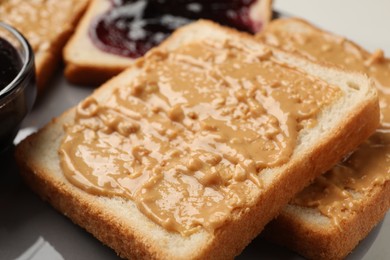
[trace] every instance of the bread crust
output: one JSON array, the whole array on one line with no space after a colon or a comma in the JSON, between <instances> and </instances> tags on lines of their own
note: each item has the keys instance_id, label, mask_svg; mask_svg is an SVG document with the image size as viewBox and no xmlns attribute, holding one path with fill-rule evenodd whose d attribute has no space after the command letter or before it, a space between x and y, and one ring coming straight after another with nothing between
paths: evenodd
<instances>
[{"instance_id":1,"label":"bread crust","mask_svg":"<svg viewBox=\"0 0 390 260\"><path fill-rule=\"evenodd\" d=\"M21 174L27 184L44 199L103 242L114 249L121 257L129 258L162 259L230 259L239 254L246 246L296 193L319 174L328 169L343 156L353 149L376 129L379 121L379 110L377 98L372 81L359 74L350 74L331 68L323 67L275 49L276 56L288 63L293 61L303 69L319 70L316 76L321 77L333 73L336 79L342 76L361 79L365 86L365 94L362 100L346 113L342 120L332 129L332 133L317 140L310 148L291 158L290 162L272 176L272 180L254 199L254 204L232 214L232 220L212 234L203 231L187 238L168 232L142 215L138 210L132 207L132 203L121 199L109 199L89 194L71 185L61 173L57 151L63 133L62 124L72 120L74 110L70 110L52 122L36 134L29 137L16 147L16 159L21 168ZM219 39L219 37L239 39L253 45L259 44L251 36L228 29L207 21L200 21L178 30L158 48L169 50L188 42L194 41L198 37ZM136 66L131 66L128 70L113 78L92 94L101 99L106 98L113 89L130 81ZM129 207L125 218L113 208L122 208L121 204ZM47 157L53 157L48 168ZM134 215L137 221L129 221Z\"/></svg>"},{"instance_id":2,"label":"bread crust","mask_svg":"<svg viewBox=\"0 0 390 260\"><path fill-rule=\"evenodd\" d=\"M275 220L267 225L262 235L267 238L277 243L287 247L310 259L344 259L357 245L384 217L390 206L390 181L386 181L383 185L375 186L359 205L354 207L354 211L349 215L347 219L341 219L337 226L330 221L331 220L314 209L291 205L286 206ZM311 30L324 36L339 37L316 27L304 20L299 18L284 18L276 20L270 24L264 33L274 30L287 30L285 26L290 25L302 26L302 30ZM354 48L366 59L370 57L369 53L351 40L343 39ZM323 219L327 224L322 225L313 223L305 216L318 214L318 219ZM264 35L260 34L256 37L262 42ZM299 55L299 50L293 52ZM323 63L328 64L325 60Z\"/></svg>"},{"instance_id":3,"label":"bread crust","mask_svg":"<svg viewBox=\"0 0 390 260\"><path fill-rule=\"evenodd\" d=\"M344 259L356 246L384 217L387 211L390 207L390 200L386 199L390 197L390 182L386 182L383 186L376 188L365 201L366 202L357 209L355 214L346 221L339 222L339 228L333 225L329 228L309 225L304 219L298 217L287 209L284 209L280 215L266 226L262 234L264 237L289 248L309 259Z\"/></svg>"},{"instance_id":4,"label":"bread crust","mask_svg":"<svg viewBox=\"0 0 390 260\"><path fill-rule=\"evenodd\" d=\"M93 65L89 64L85 64L67 63L66 68L65 66L64 74L69 83L80 85L84 85L97 86L102 83L123 71L125 68L119 65L115 66L111 66L110 68L106 67L97 67Z\"/></svg>"}]
</instances>

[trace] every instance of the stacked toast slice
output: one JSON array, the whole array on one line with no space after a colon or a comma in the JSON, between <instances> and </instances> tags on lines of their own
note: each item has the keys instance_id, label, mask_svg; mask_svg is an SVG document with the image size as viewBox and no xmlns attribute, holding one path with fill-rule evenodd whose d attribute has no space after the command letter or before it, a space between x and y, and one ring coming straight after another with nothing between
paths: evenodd
<instances>
[{"instance_id":1,"label":"stacked toast slice","mask_svg":"<svg viewBox=\"0 0 390 260\"><path fill-rule=\"evenodd\" d=\"M389 146L390 136L389 132L390 114L389 104L390 72L390 61L384 57L383 51L379 50L370 53L349 40L318 28L299 18L287 18L273 21L262 33L257 36L260 41L303 56L310 60L324 64L329 64L350 71L363 73L373 78L377 84L381 109L381 125L371 137L367 140L353 153L324 175L319 177L308 187L294 198L284 209L276 220L269 224L265 231L265 235L278 242L291 248L302 255L311 259L340 259L345 257L383 218L390 206L390 165L388 156L390 151Z\"/></svg>"},{"instance_id":2,"label":"stacked toast slice","mask_svg":"<svg viewBox=\"0 0 390 260\"><path fill-rule=\"evenodd\" d=\"M116 251L122 257L133 258L184 259L227 259L238 255L245 247L282 208L292 197L312 180L331 167L354 149L377 128L379 121L379 107L374 81L363 75L312 62L304 58L261 43L252 36L206 21L198 21L179 29L163 43L138 60L123 72L104 84L78 106L67 111L18 145L16 149L16 157L26 183L44 199L65 215ZM71 164L80 178L75 180L64 175L69 171L69 158L77 158L94 168L100 155L108 156L104 151L109 151L117 161L133 158L124 165L136 165L155 174L147 183L137 183L146 189L162 179L169 183L172 178L191 179L200 190L222 194L218 207L210 208L215 229L201 221L195 222L190 233L176 231L170 224L177 220L162 221L152 213L154 207L170 208L175 189L168 189L167 201L158 197L158 206L140 190L140 197L124 198L122 193L107 195L104 190L119 187L111 182L89 188L91 184L82 180L89 168L79 169L79 164ZM105 140L94 150L85 149L76 142L68 143L68 137L80 134L77 140L98 135ZM146 167L158 157L160 147L175 146L179 153L169 150L160 156L176 154L178 160L169 160L151 169ZM145 133L169 139L158 146L140 148ZM181 194L172 210L185 214L192 211L179 211L188 200L184 197L197 192L190 190ZM184 79L171 82L171 78L179 77L165 67L175 63ZM205 150L216 154L210 162L197 154ZM177 90L205 77L207 84L193 84L191 89ZM188 92L203 98L198 104L188 97ZM215 166L211 176L207 175L206 161ZM175 131L160 129L161 122L172 126ZM220 215L219 207L226 204L227 213ZM225 100L210 100L219 95L226 95ZM130 172L130 176L143 176L144 172ZM194 217L188 214L183 226ZM95 119L107 127L100 124L90 127ZM113 139L122 141L107 147ZM157 122L144 123L155 117ZM113 111L107 118L104 111ZM114 114L118 120L108 120ZM124 177L130 182L136 177ZM248 133L241 138L237 133ZM129 137L123 138L123 130ZM179 164L188 159L188 164ZM101 167L110 167L100 162ZM187 147L182 154L180 148ZM208 108L203 110L199 103ZM198 196L196 200L207 199ZM264 158L257 155L265 153Z\"/></svg>"}]
</instances>

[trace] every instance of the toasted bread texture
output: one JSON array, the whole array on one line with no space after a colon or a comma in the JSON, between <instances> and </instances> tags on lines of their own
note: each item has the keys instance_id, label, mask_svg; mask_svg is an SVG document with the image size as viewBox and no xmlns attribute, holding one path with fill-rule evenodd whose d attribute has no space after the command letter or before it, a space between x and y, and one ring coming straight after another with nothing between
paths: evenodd
<instances>
[{"instance_id":1,"label":"toasted bread texture","mask_svg":"<svg viewBox=\"0 0 390 260\"><path fill-rule=\"evenodd\" d=\"M373 136L354 153L342 163L318 179L295 198L281 213L278 217L266 227L264 235L310 259L342 259L352 251L356 246L382 219L390 207L390 165L386 159L389 152L387 148L389 139L388 128L389 98L387 93L390 86L390 61L383 56L383 52L378 50L372 54L351 41L320 29L301 19L295 18L287 18L273 21L263 32L256 37L261 41L301 55L311 60L326 64L331 64L345 69L364 73L372 77L377 83L381 108L381 125ZM331 194L345 194L342 196L327 197L319 193L324 193L324 182L325 188ZM318 201L327 199L323 209L319 208ZM334 205L341 205L342 212L334 211ZM304 204L296 203L303 198L307 200ZM327 214L324 209L330 210L334 213Z\"/></svg>"},{"instance_id":2,"label":"toasted bread texture","mask_svg":"<svg viewBox=\"0 0 390 260\"><path fill-rule=\"evenodd\" d=\"M212 232L201 229L187 237L175 232L169 232L142 214L133 201L120 198L93 195L71 184L65 177L61 168L58 151L64 135L64 124L73 123L75 115L75 107L69 110L51 122L37 133L32 135L19 144L16 149L16 158L21 170L21 174L29 186L44 199L65 215L116 251L122 257L136 259L140 258L163 259L230 259L239 254L248 244L294 195L318 175L327 170L372 133L379 124L379 110L377 96L373 82L363 75L355 73L347 73L337 69L318 65L307 60L261 44L251 36L220 26L209 21L199 21L180 29L152 52L161 51L171 52L183 46L198 42L211 41L216 43L233 42L255 51L271 50L272 59L279 64L299 71L312 77L325 81L341 90L343 94L336 100L322 109L318 116L315 126L305 128L299 132L297 144L287 162L279 166L265 169L258 173L257 178L263 184L261 188L251 190L251 203L241 208L232 211L230 219L220 227ZM133 64L127 70L110 80L95 91L92 95L99 103L104 103L117 88L124 88L137 79L139 68Z\"/></svg>"},{"instance_id":3,"label":"toasted bread texture","mask_svg":"<svg viewBox=\"0 0 390 260\"><path fill-rule=\"evenodd\" d=\"M107 0L93 0L77 28L75 33L65 47L63 55L66 65L65 72L65 76L69 82L81 85L100 85L110 78L126 69L130 65L134 62L134 59L106 52L96 47L89 36L89 29L91 24L95 21L97 17L105 13L111 6L111 2ZM271 20L272 12L272 0L258 0L250 10L249 16L256 30L261 30L262 27Z\"/></svg>"},{"instance_id":4,"label":"toasted bread texture","mask_svg":"<svg viewBox=\"0 0 390 260\"><path fill-rule=\"evenodd\" d=\"M66 0L62 1L48 0L27 1L15 0L6 0L0 2L0 20L1 20L13 26L21 32L27 39L31 45L35 56L35 64L37 80L38 93L41 93L49 81L59 62L62 58L62 49L73 32L76 25L88 5L89 0Z\"/></svg>"}]
</instances>

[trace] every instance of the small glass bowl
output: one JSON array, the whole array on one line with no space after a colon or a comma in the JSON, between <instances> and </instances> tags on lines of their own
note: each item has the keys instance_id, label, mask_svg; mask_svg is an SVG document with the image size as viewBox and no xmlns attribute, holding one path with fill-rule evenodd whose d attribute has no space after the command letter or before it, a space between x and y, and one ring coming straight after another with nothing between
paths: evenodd
<instances>
[{"instance_id":1,"label":"small glass bowl","mask_svg":"<svg viewBox=\"0 0 390 260\"><path fill-rule=\"evenodd\" d=\"M0 37L2 42L7 44L0 44L0 51L6 51L13 47L20 59L21 63L16 75L6 86L0 86L0 153L4 152L7 148L11 146L14 139L20 127L22 121L32 108L36 98L36 87L35 76L34 55L31 46L21 33L12 27L0 21Z\"/></svg>"}]
</instances>

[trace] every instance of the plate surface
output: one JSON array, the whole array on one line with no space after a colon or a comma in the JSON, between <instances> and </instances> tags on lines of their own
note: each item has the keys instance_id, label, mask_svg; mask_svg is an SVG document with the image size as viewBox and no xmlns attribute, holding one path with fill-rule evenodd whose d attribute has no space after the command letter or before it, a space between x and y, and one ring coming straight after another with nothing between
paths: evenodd
<instances>
[{"instance_id":1,"label":"plate surface","mask_svg":"<svg viewBox=\"0 0 390 260\"><path fill-rule=\"evenodd\" d=\"M115 253L111 250L42 201L21 182L15 165L10 155L1 157L2 172L0 176L0 259L9 259L118 259ZM384 0L367 1L363 0L325 1L301 0L275 0L275 9L281 13L304 18L325 29L350 38L370 51L381 48L390 56L390 17L387 12L390 8L390 1ZM92 88L70 85L64 79L60 69L51 83L50 88L35 106L33 111L25 120L17 140L29 133L39 128L92 92ZM347 259L387 259L390 254L388 243L390 239L390 216L387 216L351 254ZM288 250L256 238L237 259L303 259Z\"/></svg>"}]
</instances>

